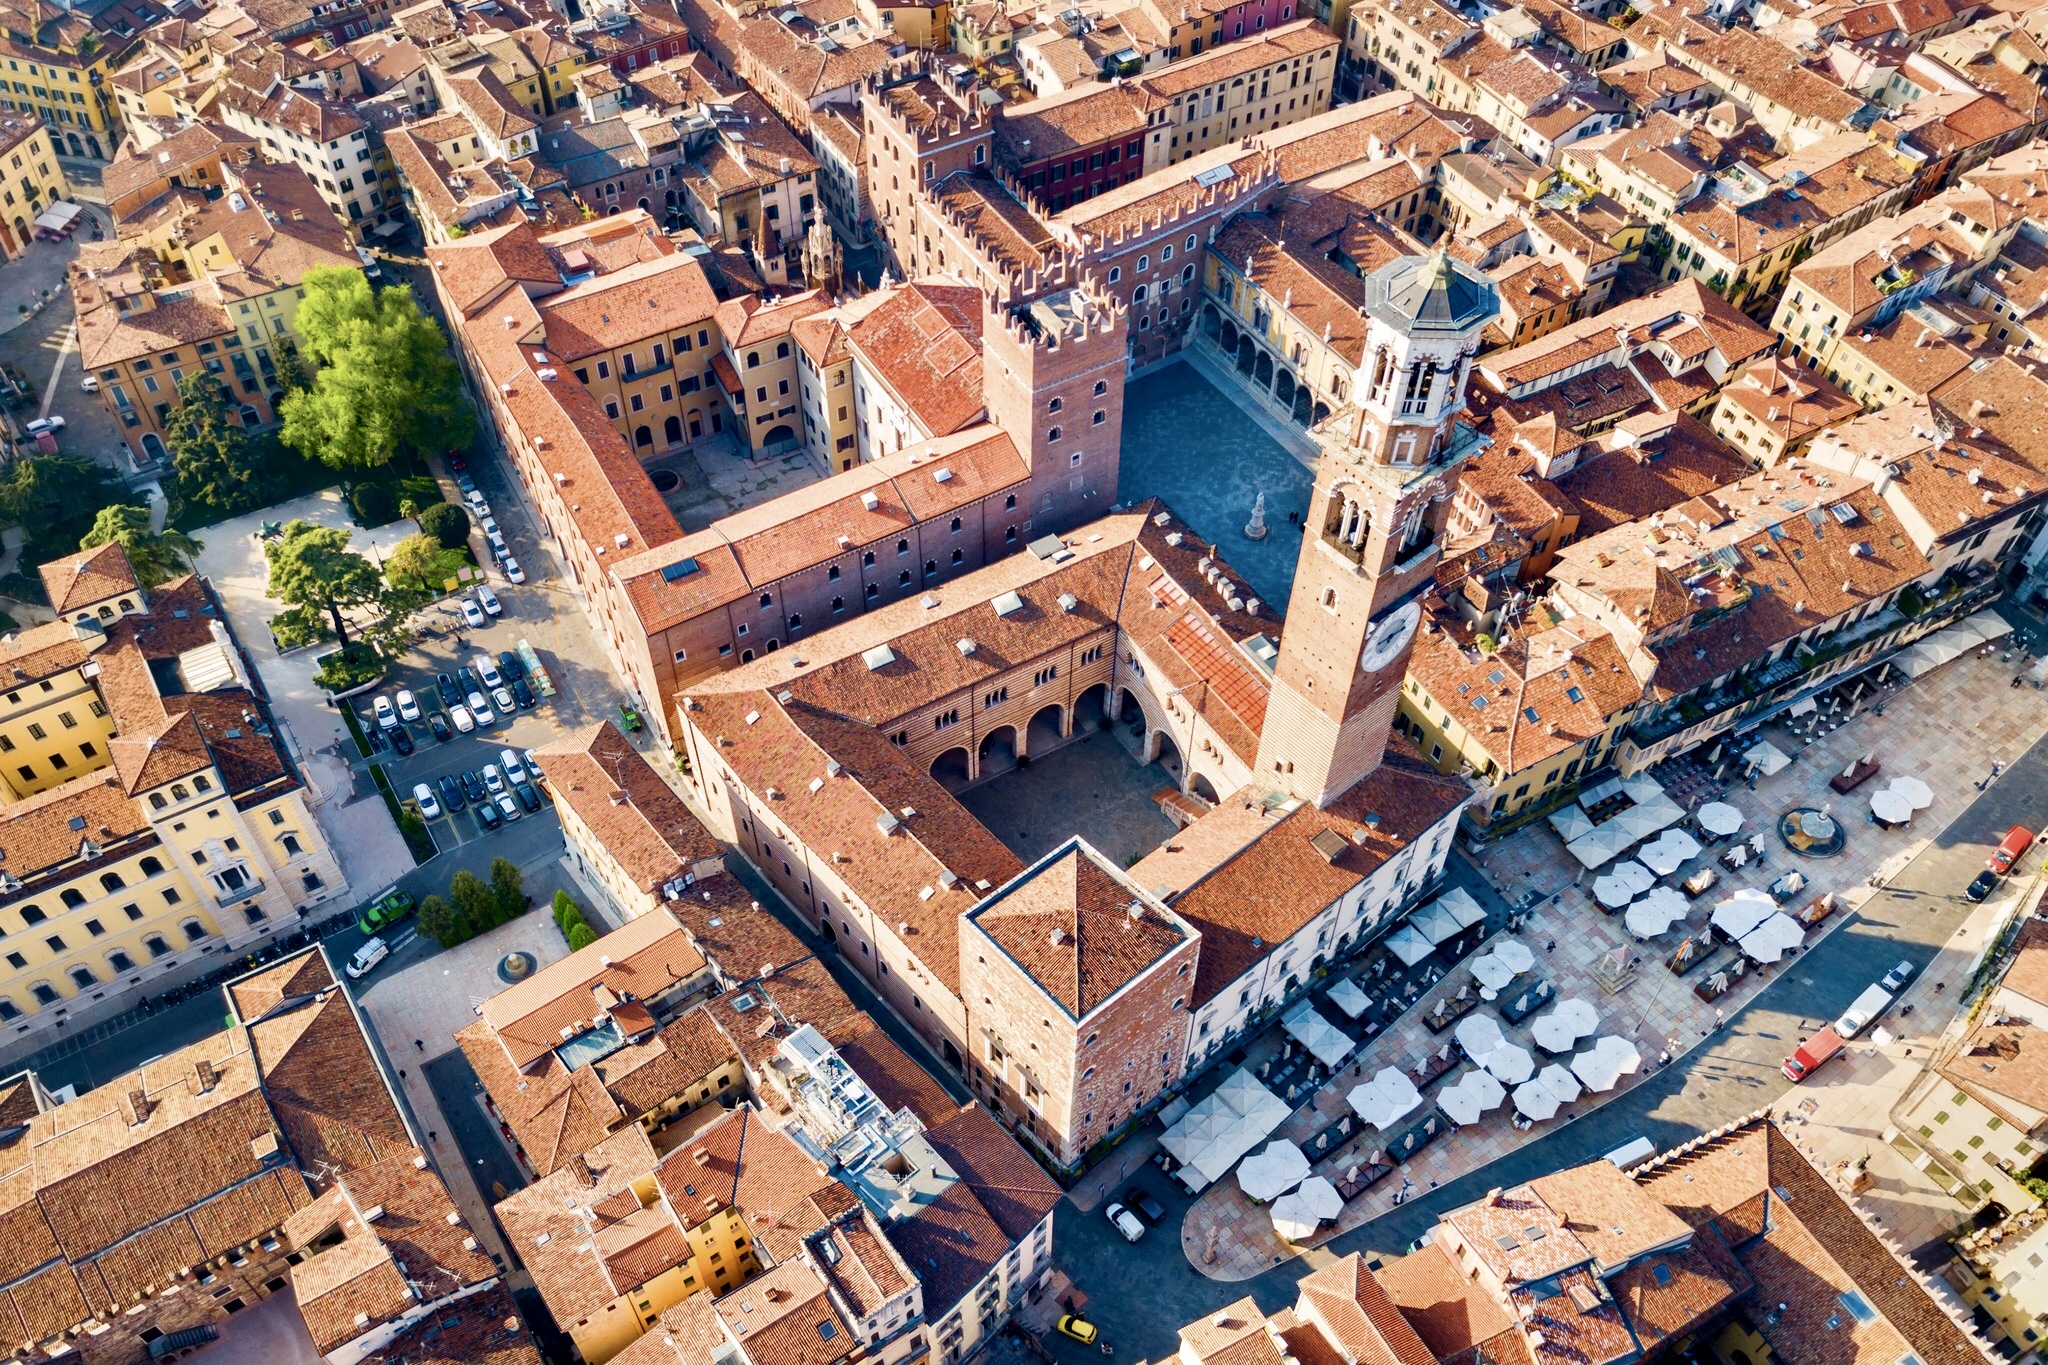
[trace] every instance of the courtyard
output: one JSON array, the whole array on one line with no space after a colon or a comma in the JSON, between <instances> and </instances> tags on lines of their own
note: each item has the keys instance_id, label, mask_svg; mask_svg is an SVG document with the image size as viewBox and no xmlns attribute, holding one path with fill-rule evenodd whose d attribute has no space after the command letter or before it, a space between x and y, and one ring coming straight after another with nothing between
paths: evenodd
<instances>
[{"instance_id":1,"label":"courtyard","mask_svg":"<svg viewBox=\"0 0 2048 1365\"><path fill-rule=\"evenodd\" d=\"M1153 371L1131 382L1125 389L1118 500L1127 505L1156 495L1208 540L1278 614L1285 609L1300 549L1301 519L1307 511L1313 471L1191 361L1184 360ZM1266 538L1254 541L1243 533L1261 492L1265 497Z\"/></svg>"},{"instance_id":2,"label":"courtyard","mask_svg":"<svg viewBox=\"0 0 2048 1365\"><path fill-rule=\"evenodd\" d=\"M1029 767L1014 767L958 793L960 802L1027 866L1078 832L1115 863L1126 867L1170 837L1177 828L1158 806L1157 793L1178 788L1178 762L1170 749L1160 762L1144 763L1112 731L1088 730L1077 738L1032 760Z\"/></svg>"}]
</instances>

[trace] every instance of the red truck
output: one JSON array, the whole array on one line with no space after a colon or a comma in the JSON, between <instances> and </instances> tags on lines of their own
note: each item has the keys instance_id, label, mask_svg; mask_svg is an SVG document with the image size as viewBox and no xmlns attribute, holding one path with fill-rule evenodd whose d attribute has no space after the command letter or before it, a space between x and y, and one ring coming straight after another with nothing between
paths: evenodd
<instances>
[{"instance_id":1,"label":"red truck","mask_svg":"<svg viewBox=\"0 0 2048 1365\"><path fill-rule=\"evenodd\" d=\"M1800 1082L1841 1050L1845 1043L1831 1024L1823 1028L1802 1043L1782 1065L1783 1074L1796 1083Z\"/></svg>"}]
</instances>

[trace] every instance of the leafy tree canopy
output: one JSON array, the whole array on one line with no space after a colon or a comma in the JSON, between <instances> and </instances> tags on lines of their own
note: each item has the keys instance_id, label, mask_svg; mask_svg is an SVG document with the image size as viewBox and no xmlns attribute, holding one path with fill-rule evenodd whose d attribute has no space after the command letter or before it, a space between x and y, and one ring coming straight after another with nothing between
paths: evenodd
<instances>
[{"instance_id":1,"label":"leafy tree canopy","mask_svg":"<svg viewBox=\"0 0 2048 1365\"><path fill-rule=\"evenodd\" d=\"M459 371L439 327L421 313L408 288L374 289L358 269L324 266L308 272L294 325L304 341L307 359L319 367L308 387L287 395L282 404L284 442L339 469L367 469L384 465L403 447L423 449L467 444L475 433L475 419L462 394Z\"/></svg>"},{"instance_id":2,"label":"leafy tree canopy","mask_svg":"<svg viewBox=\"0 0 2048 1365\"><path fill-rule=\"evenodd\" d=\"M180 406L174 410L166 429L166 444L171 452L181 494L186 500L226 513L255 506L260 495L260 473L245 425L216 377L202 370L179 382Z\"/></svg>"},{"instance_id":3,"label":"leafy tree canopy","mask_svg":"<svg viewBox=\"0 0 2048 1365\"><path fill-rule=\"evenodd\" d=\"M90 531L81 539L80 549L89 549L110 543L121 544L141 586L151 589L187 571L193 558L204 547L194 537L168 526L161 532L151 532L149 510L135 505L118 504L100 508Z\"/></svg>"},{"instance_id":4,"label":"leafy tree canopy","mask_svg":"<svg viewBox=\"0 0 2048 1365\"><path fill-rule=\"evenodd\" d=\"M284 527L280 536L264 543L269 566L268 595L291 607L328 614L337 637L345 644L350 640L343 610L382 602L384 590L381 574L371 561L348 547L350 532L295 520Z\"/></svg>"},{"instance_id":5,"label":"leafy tree canopy","mask_svg":"<svg viewBox=\"0 0 2048 1365\"><path fill-rule=\"evenodd\" d=\"M0 516L23 527L40 549L49 548L51 558L79 544L100 508L119 499L122 489L109 469L91 460L74 454L38 454L14 461L0 476Z\"/></svg>"}]
</instances>

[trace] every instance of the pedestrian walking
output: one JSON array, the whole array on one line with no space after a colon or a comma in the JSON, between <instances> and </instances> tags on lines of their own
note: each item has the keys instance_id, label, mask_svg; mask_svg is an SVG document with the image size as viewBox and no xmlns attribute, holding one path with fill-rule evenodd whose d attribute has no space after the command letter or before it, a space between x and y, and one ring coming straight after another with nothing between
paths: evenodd
<instances>
[{"instance_id":1,"label":"pedestrian walking","mask_svg":"<svg viewBox=\"0 0 2048 1365\"><path fill-rule=\"evenodd\" d=\"M1715 1029L1718 1030L1723 1026L1724 1018L1723 1011L1719 1009L1715 1009Z\"/></svg>"},{"instance_id":2,"label":"pedestrian walking","mask_svg":"<svg viewBox=\"0 0 2048 1365\"><path fill-rule=\"evenodd\" d=\"M422 1039L414 1039L416 1048L423 1054L424 1050L424 1044Z\"/></svg>"},{"instance_id":3,"label":"pedestrian walking","mask_svg":"<svg viewBox=\"0 0 2048 1365\"><path fill-rule=\"evenodd\" d=\"M406 1070L402 1069L398 1072L401 1079L402 1080L406 1079L408 1074Z\"/></svg>"},{"instance_id":4,"label":"pedestrian walking","mask_svg":"<svg viewBox=\"0 0 2048 1365\"><path fill-rule=\"evenodd\" d=\"M1554 939L1547 941L1546 948L1546 953L1554 953L1556 945L1555 940Z\"/></svg>"},{"instance_id":5,"label":"pedestrian walking","mask_svg":"<svg viewBox=\"0 0 2048 1365\"><path fill-rule=\"evenodd\" d=\"M434 1130L430 1130L429 1133L430 1143L438 1143L438 1132Z\"/></svg>"}]
</instances>

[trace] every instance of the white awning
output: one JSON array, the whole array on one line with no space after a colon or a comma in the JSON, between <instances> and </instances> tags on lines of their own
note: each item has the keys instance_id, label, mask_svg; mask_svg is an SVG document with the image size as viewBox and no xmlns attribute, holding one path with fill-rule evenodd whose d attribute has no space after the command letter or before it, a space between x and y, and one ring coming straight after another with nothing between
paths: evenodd
<instances>
[{"instance_id":1,"label":"white awning","mask_svg":"<svg viewBox=\"0 0 2048 1365\"><path fill-rule=\"evenodd\" d=\"M1437 902L1432 901L1417 908L1409 918L1409 925L1433 944L1440 944L1456 936L1462 927L1455 918Z\"/></svg>"},{"instance_id":2,"label":"white awning","mask_svg":"<svg viewBox=\"0 0 2048 1365\"><path fill-rule=\"evenodd\" d=\"M1289 1242L1299 1242L1313 1235L1323 1222L1335 1220L1343 1211L1343 1199L1334 1186L1325 1177L1313 1176L1302 1182L1298 1189L1276 1201L1271 1208L1271 1217L1276 1233Z\"/></svg>"},{"instance_id":3,"label":"white awning","mask_svg":"<svg viewBox=\"0 0 2048 1365\"><path fill-rule=\"evenodd\" d=\"M1773 963L1779 960L1788 949L1796 947L1804 940L1804 928L1796 920L1782 913L1775 913L1740 939L1740 948L1745 955L1760 963Z\"/></svg>"},{"instance_id":4,"label":"white awning","mask_svg":"<svg viewBox=\"0 0 2048 1365\"><path fill-rule=\"evenodd\" d=\"M1409 925L1404 924L1391 933L1385 941L1388 948L1405 965L1412 967L1430 955L1433 950L1432 944Z\"/></svg>"},{"instance_id":5,"label":"white awning","mask_svg":"<svg viewBox=\"0 0 2048 1365\"><path fill-rule=\"evenodd\" d=\"M1434 903L1438 909L1447 914L1462 928L1468 928L1485 920L1485 911L1469 893L1461 887L1454 886L1436 898Z\"/></svg>"},{"instance_id":6,"label":"white awning","mask_svg":"<svg viewBox=\"0 0 2048 1365\"><path fill-rule=\"evenodd\" d=\"M1330 1002L1349 1018L1356 1020L1373 1002L1350 978L1342 978L1328 992Z\"/></svg>"},{"instance_id":7,"label":"white awning","mask_svg":"<svg viewBox=\"0 0 2048 1365\"><path fill-rule=\"evenodd\" d=\"M1873 794L1870 803L1873 814L1880 820L1890 824L1909 822L1915 810L1909 799L1898 791L1887 787Z\"/></svg>"},{"instance_id":8,"label":"white awning","mask_svg":"<svg viewBox=\"0 0 2048 1365\"><path fill-rule=\"evenodd\" d=\"M1634 1072L1640 1065L1640 1055L1633 1043L1614 1035L1606 1035L1596 1040L1593 1047L1573 1058L1571 1071L1588 1089L1597 1092L1613 1089L1622 1075Z\"/></svg>"},{"instance_id":9,"label":"white awning","mask_svg":"<svg viewBox=\"0 0 2048 1365\"><path fill-rule=\"evenodd\" d=\"M1384 1131L1423 1103L1423 1097L1405 1073L1396 1068L1384 1068L1369 1081L1353 1088L1347 1097L1347 1102L1362 1122Z\"/></svg>"},{"instance_id":10,"label":"white awning","mask_svg":"<svg viewBox=\"0 0 2048 1365\"><path fill-rule=\"evenodd\" d=\"M2010 633L2011 625L1993 609L1987 608L1968 618L1919 641L1895 657L1891 662L1913 678L1917 678L1975 648Z\"/></svg>"},{"instance_id":11,"label":"white awning","mask_svg":"<svg viewBox=\"0 0 2048 1365\"><path fill-rule=\"evenodd\" d=\"M1513 1085L1527 1080L1535 1071L1534 1061L1526 1049L1511 1043L1507 1043L1488 1052L1482 1064L1484 1071L1506 1084Z\"/></svg>"},{"instance_id":12,"label":"white awning","mask_svg":"<svg viewBox=\"0 0 2048 1365\"><path fill-rule=\"evenodd\" d=\"M1333 1070L1349 1057L1357 1045L1352 1039L1333 1026L1307 1003L1303 1002L1285 1017L1284 1024L1287 1033L1303 1044L1323 1065Z\"/></svg>"},{"instance_id":13,"label":"white awning","mask_svg":"<svg viewBox=\"0 0 2048 1365\"><path fill-rule=\"evenodd\" d=\"M1237 1068L1213 1093L1195 1104L1161 1139L1161 1146L1182 1165L1177 1177L1195 1194L1225 1173L1243 1156L1288 1118L1291 1108L1258 1081L1247 1069Z\"/></svg>"},{"instance_id":14,"label":"white awning","mask_svg":"<svg viewBox=\"0 0 2048 1365\"><path fill-rule=\"evenodd\" d=\"M1490 1015L1475 1013L1465 1017L1455 1026L1454 1035L1468 1057L1480 1062L1491 1051L1507 1043L1498 1023Z\"/></svg>"},{"instance_id":15,"label":"white awning","mask_svg":"<svg viewBox=\"0 0 2048 1365\"><path fill-rule=\"evenodd\" d=\"M1566 849L1586 868L1599 867L1619 856L1634 844L1640 836L1632 836L1614 820L1597 827L1590 833L1570 842Z\"/></svg>"},{"instance_id":16,"label":"white awning","mask_svg":"<svg viewBox=\"0 0 2048 1365\"><path fill-rule=\"evenodd\" d=\"M1598 1028L1598 1014L1588 1002L1576 997L1558 1003L1550 1012L1536 1019L1532 1026L1532 1034L1539 1046L1552 1053L1559 1053L1569 1050L1579 1038L1591 1035Z\"/></svg>"},{"instance_id":17,"label":"white awning","mask_svg":"<svg viewBox=\"0 0 2048 1365\"><path fill-rule=\"evenodd\" d=\"M1720 903L1712 914L1711 924L1730 938L1741 940L1776 912L1776 903L1767 895L1757 890L1744 888Z\"/></svg>"},{"instance_id":18,"label":"white awning","mask_svg":"<svg viewBox=\"0 0 2048 1365\"><path fill-rule=\"evenodd\" d=\"M1577 802L1581 807L1589 809L1624 793L1626 789L1619 778L1609 778L1591 787L1584 789L1579 796Z\"/></svg>"},{"instance_id":19,"label":"white awning","mask_svg":"<svg viewBox=\"0 0 2048 1365\"><path fill-rule=\"evenodd\" d=\"M1687 860L1697 855L1701 850L1699 843L1681 829L1667 828L1658 838L1638 851L1637 858L1659 876L1672 874Z\"/></svg>"},{"instance_id":20,"label":"white awning","mask_svg":"<svg viewBox=\"0 0 2048 1365\"><path fill-rule=\"evenodd\" d=\"M1310 1174L1310 1163L1297 1144L1283 1139L1269 1142L1263 1150L1245 1159L1236 1170L1241 1189L1249 1198L1269 1202L1292 1189Z\"/></svg>"},{"instance_id":21,"label":"white awning","mask_svg":"<svg viewBox=\"0 0 2048 1365\"><path fill-rule=\"evenodd\" d=\"M380 238L388 239L402 232L405 226L404 221L395 219L379 225L372 230L372 234Z\"/></svg>"},{"instance_id":22,"label":"white awning","mask_svg":"<svg viewBox=\"0 0 2048 1365\"><path fill-rule=\"evenodd\" d=\"M1918 777L1903 775L1894 778L1887 789L1902 797L1916 810L1931 807L1933 800L1933 795L1927 783Z\"/></svg>"},{"instance_id":23,"label":"white awning","mask_svg":"<svg viewBox=\"0 0 2048 1365\"><path fill-rule=\"evenodd\" d=\"M1550 814L1547 819L1560 838L1568 843L1592 832L1597 827L1580 806L1572 804Z\"/></svg>"},{"instance_id":24,"label":"white awning","mask_svg":"<svg viewBox=\"0 0 2048 1365\"><path fill-rule=\"evenodd\" d=\"M1624 917L1628 929L1638 937L1645 939L1655 937L1667 931L1672 923L1684 919L1688 912L1688 906L1683 896L1667 887L1659 886L1637 902L1629 906Z\"/></svg>"},{"instance_id":25,"label":"white awning","mask_svg":"<svg viewBox=\"0 0 2048 1365\"><path fill-rule=\"evenodd\" d=\"M1479 1121L1483 1113L1501 1104L1506 1099L1506 1091L1500 1082L1483 1070L1476 1069L1465 1074L1458 1083L1444 1090L1438 1097L1439 1107L1460 1126L1469 1126Z\"/></svg>"},{"instance_id":26,"label":"white awning","mask_svg":"<svg viewBox=\"0 0 2048 1365\"><path fill-rule=\"evenodd\" d=\"M1757 768L1764 776L1774 775L1790 765L1791 759L1768 740L1757 743L1742 755L1744 766Z\"/></svg>"}]
</instances>

